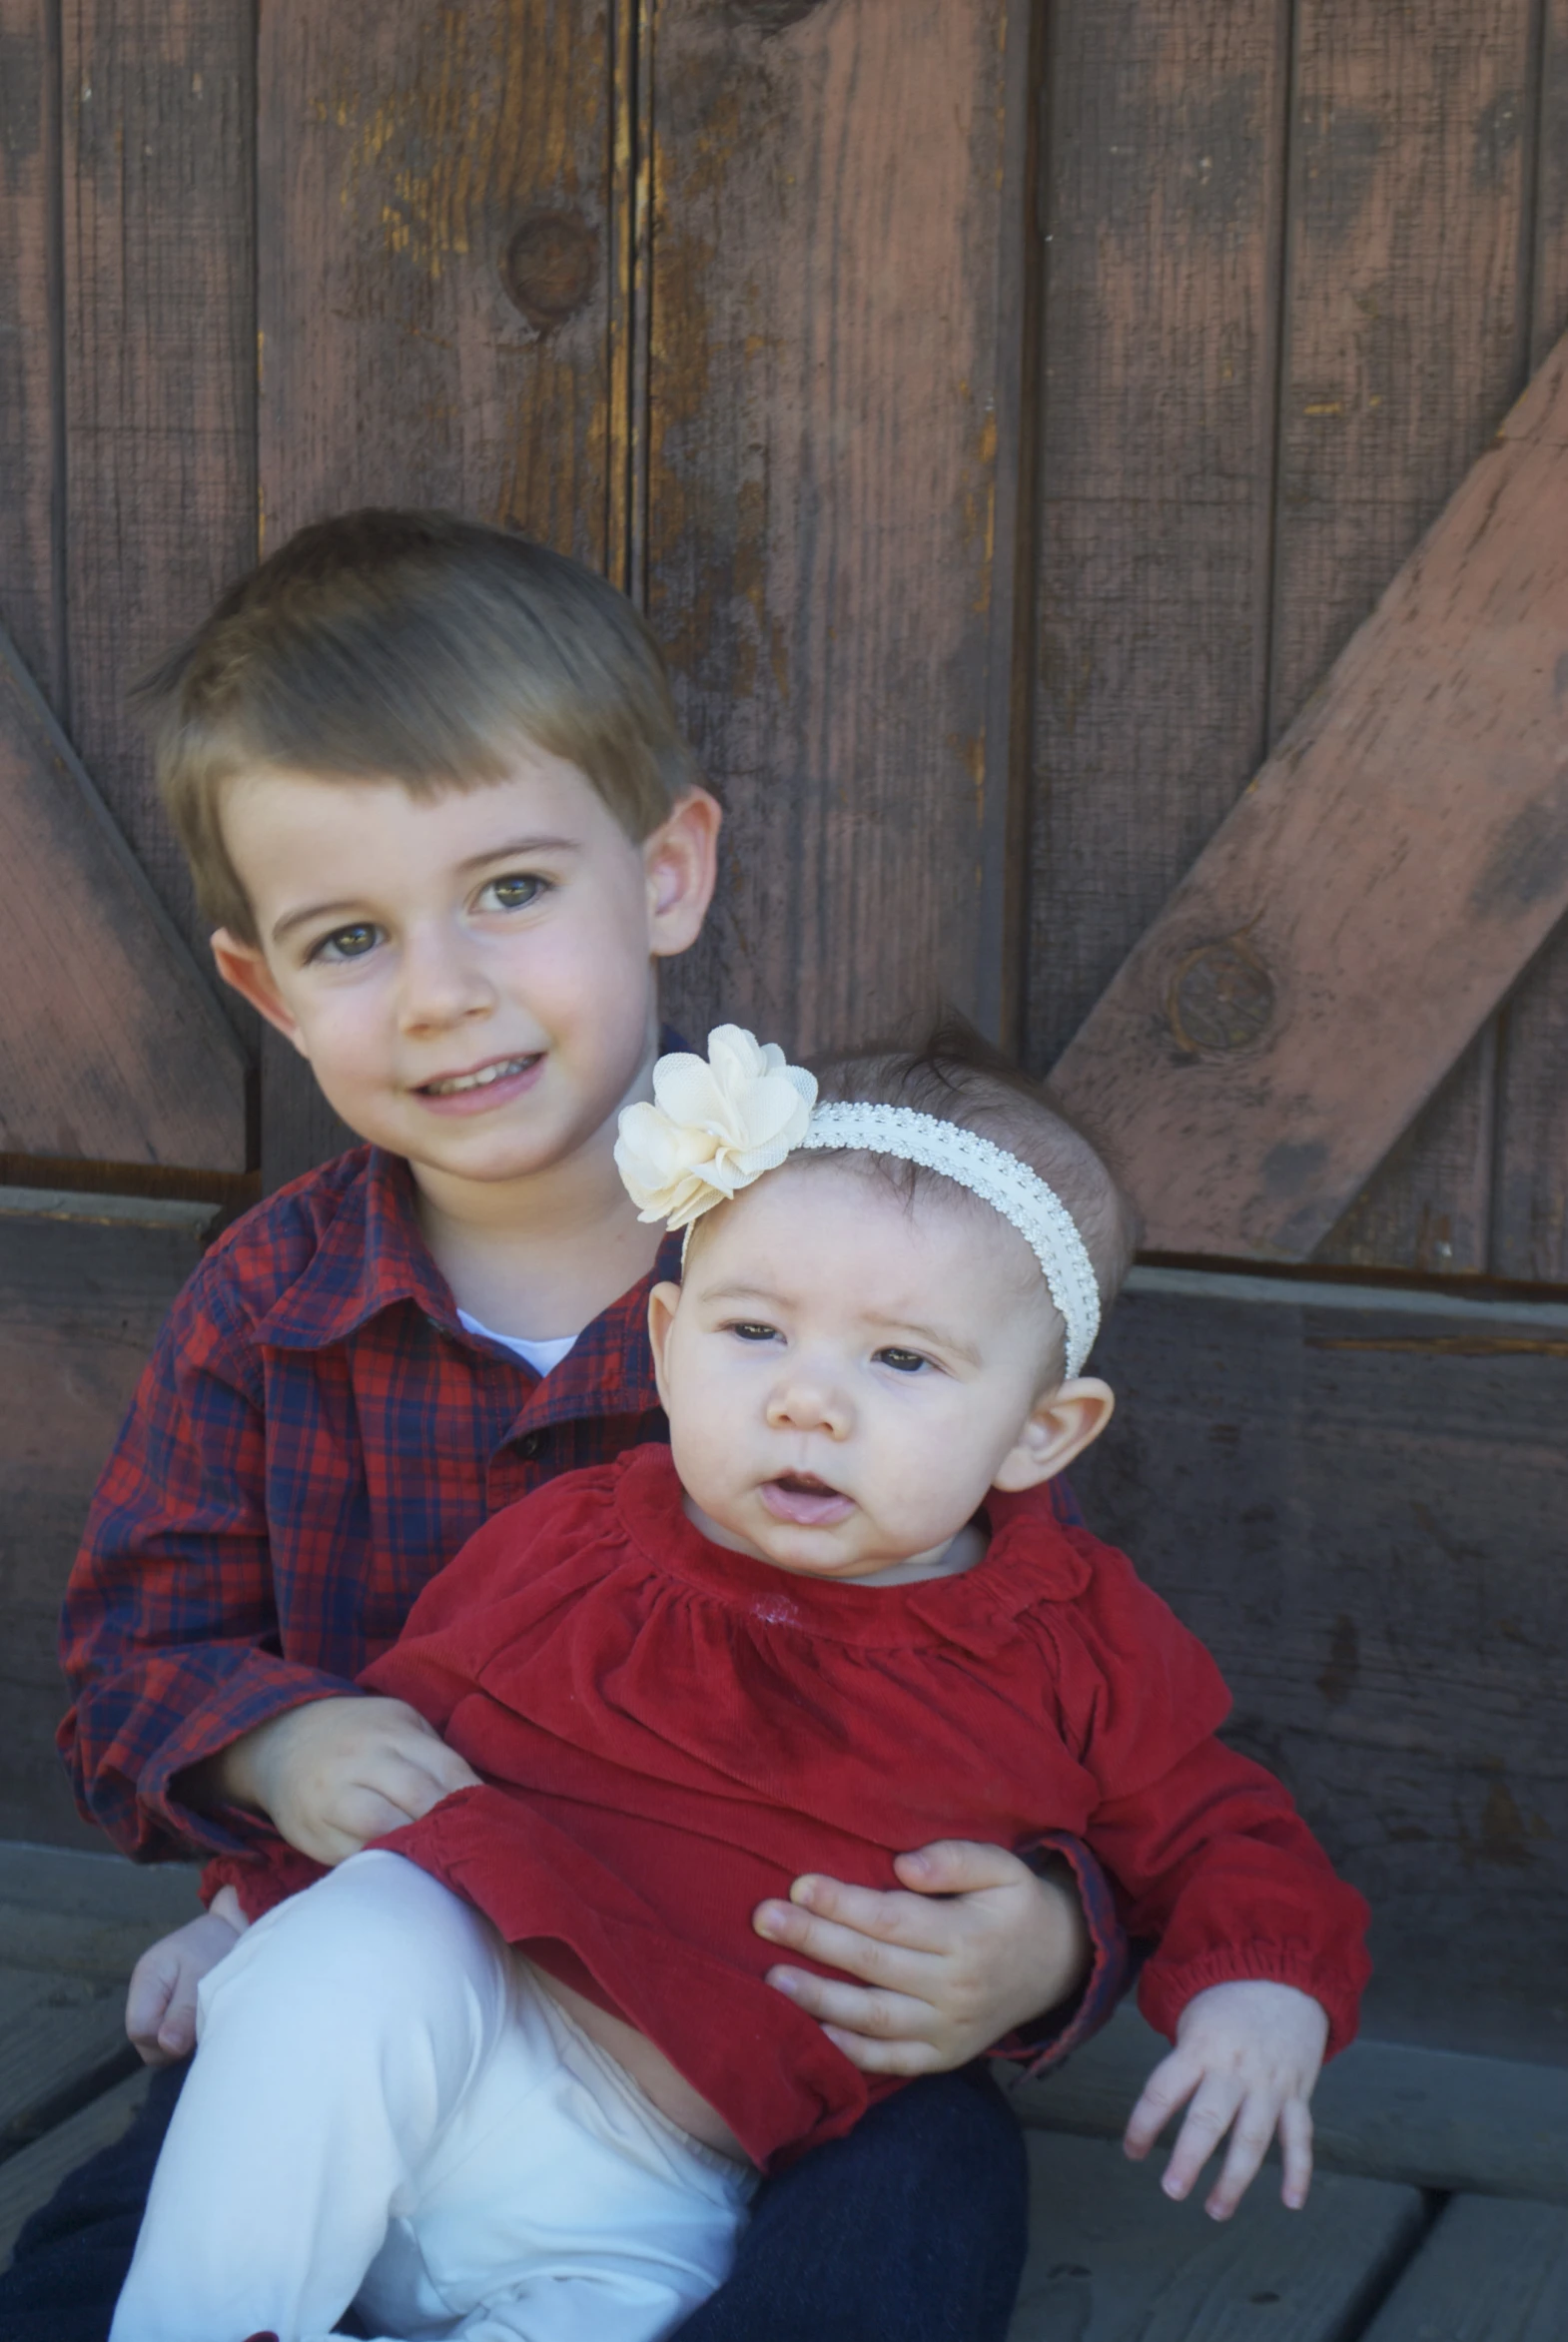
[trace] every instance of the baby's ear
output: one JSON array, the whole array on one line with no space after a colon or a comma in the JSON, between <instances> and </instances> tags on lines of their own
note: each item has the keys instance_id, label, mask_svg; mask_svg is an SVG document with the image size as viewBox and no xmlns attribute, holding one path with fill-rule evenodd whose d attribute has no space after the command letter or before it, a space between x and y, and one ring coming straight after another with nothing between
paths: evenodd
<instances>
[{"instance_id":1,"label":"baby's ear","mask_svg":"<svg viewBox=\"0 0 1568 2342\"><path fill-rule=\"evenodd\" d=\"M681 1287L675 1282L661 1282L653 1287L649 1295L648 1326L656 1382L661 1402L667 1411L665 1360L668 1337L680 1296Z\"/></svg>"},{"instance_id":2,"label":"baby's ear","mask_svg":"<svg viewBox=\"0 0 1568 2342\"><path fill-rule=\"evenodd\" d=\"M1115 1396L1110 1386L1098 1378L1080 1377L1067 1381L1039 1401L1031 1413L1018 1440L995 1474L993 1485L1003 1492L1021 1492L1059 1474L1097 1439L1114 1413Z\"/></svg>"}]
</instances>

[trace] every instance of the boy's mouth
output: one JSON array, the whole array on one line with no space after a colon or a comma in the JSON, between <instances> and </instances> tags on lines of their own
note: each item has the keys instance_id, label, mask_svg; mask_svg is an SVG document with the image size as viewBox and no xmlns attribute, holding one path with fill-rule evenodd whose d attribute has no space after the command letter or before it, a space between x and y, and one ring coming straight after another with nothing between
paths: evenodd
<instances>
[{"instance_id":1,"label":"boy's mouth","mask_svg":"<svg viewBox=\"0 0 1568 2342\"><path fill-rule=\"evenodd\" d=\"M794 1525L831 1526L843 1520L855 1509L853 1500L813 1474L783 1473L762 1484L759 1492L764 1506L775 1518Z\"/></svg>"},{"instance_id":2,"label":"boy's mouth","mask_svg":"<svg viewBox=\"0 0 1568 2342\"><path fill-rule=\"evenodd\" d=\"M430 1098L457 1097L494 1087L498 1083L524 1075L539 1063L542 1053L533 1053L495 1060L469 1072L436 1078L417 1087L418 1094Z\"/></svg>"}]
</instances>

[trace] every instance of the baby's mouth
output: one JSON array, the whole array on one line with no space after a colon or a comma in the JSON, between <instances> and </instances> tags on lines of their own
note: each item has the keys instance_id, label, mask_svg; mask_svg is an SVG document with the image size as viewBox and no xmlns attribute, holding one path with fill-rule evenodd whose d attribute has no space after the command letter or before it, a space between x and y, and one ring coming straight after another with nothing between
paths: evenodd
<instances>
[{"instance_id":1,"label":"baby's mouth","mask_svg":"<svg viewBox=\"0 0 1568 2342\"><path fill-rule=\"evenodd\" d=\"M530 1070L538 1062L540 1053L529 1053L510 1058L497 1060L470 1073L435 1080L418 1086L419 1094L431 1097L448 1097L486 1088Z\"/></svg>"},{"instance_id":2,"label":"baby's mouth","mask_svg":"<svg viewBox=\"0 0 1568 2342\"><path fill-rule=\"evenodd\" d=\"M838 1491L813 1474L784 1473L762 1484L760 1494L764 1506L775 1518L794 1525L829 1526L842 1521L854 1510L854 1500Z\"/></svg>"}]
</instances>

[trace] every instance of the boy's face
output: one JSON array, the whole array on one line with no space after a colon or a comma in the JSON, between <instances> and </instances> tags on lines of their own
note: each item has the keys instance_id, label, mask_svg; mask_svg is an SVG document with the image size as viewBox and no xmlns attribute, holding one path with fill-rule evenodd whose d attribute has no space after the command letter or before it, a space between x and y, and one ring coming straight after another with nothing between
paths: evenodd
<instances>
[{"instance_id":1,"label":"boy's face","mask_svg":"<svg viewBox=\"0 0 1568 2342\"><path fill-rule=\"evenodd\" d=\"M1026 1241L986 1207L921 1195L912 1208L880 1178L825 1163L769 1174L718 1211L693 1241L683 1285L656 1287L649 1319L676 1469L701 1527L724 1542L792 1571L851 1580L935 1559L974 1515L991 1486L1021 1489L1059 1472L1100 1430L1112 1409L1108 1387L1086 1378L1041 1391L1054 1316Z\"/></svg>"},{"instance_id":2,"label":"boy's face","mask_svg":"<svg viewBox=\"0 0 1568 2342\"><path fill-rule=\"evenodd\" d=\"M712 887L717 806L695 791L648 841L632 843L578 769L521 744L506 776L494 784L418 802L396 783L341 781L267 769L235 781L224 809L225 838L257 919L259 950L220 930L213 943L222 974L302 1050L332 1106L355 1132L409 1160L420 1185L439 1204L444 1183L524 1178L613 1140L613 1115L644 1078L657 1040L653 959L685 949L697 934Z\"/></svg>"}]
</instances>

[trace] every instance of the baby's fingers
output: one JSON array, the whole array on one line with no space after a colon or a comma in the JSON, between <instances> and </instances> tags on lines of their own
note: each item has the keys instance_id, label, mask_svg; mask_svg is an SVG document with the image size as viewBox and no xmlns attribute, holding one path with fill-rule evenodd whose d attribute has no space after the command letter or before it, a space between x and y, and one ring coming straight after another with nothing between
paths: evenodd
<instances>
[{"instance_id":1,"label":"baby's fingers","mask_svg":"<svg viewBox=\"0 0 1568 2342\"><path fill-rule=\"evenodd\" d=\"M1281 2199L1289 2209L1301 2209L1309 2191L1313 2165L1312 2147L1313 2125L1307 2104L1301 2098L1291 2098L1282 2106L1278 2125L1283 2166Z\"/></svg>"},{"instance_id":2,"label":"baby's fingers","mask_svg":"<svg viewBox=\"0 0 1568 2342\"><path fill-rule=\"evenodd\" d=\"M161 2046L160 2033L177 1979L173 1961L164 1963L161 1945L141 1956L133 1970L127 2001L125 2020L127 2034L145 2063L158 2064L171 2061L171 2053Z\"/></svg>"},{"instance_id":3,"label":"baby's fingers","mask_svg":"<svg viewBox=\"0 0 1568 2342\"><path fill-rule=\"evenodd\" d=\"M1163 2191L1174 2200L1184 2200L1233 2118L1241 2097L1239 2085L1229 2077L1209 2073L1205 2076L1187 2112L1162 2180Z\"/></svg>"},{"instance_id":4,"label":"baby's fingers","mask_svg":"<svg viewBox=\"0 0 1568 2342\"><path fill-rule=\"evenodd\" d=\"M1243 2099L1235 2118L1234 2129L1220 2174L1203 2206L1210 2217L1219 2221L1229 2219L1257 2171L1273 2135L1278 2109L1275 2100L1249 2095Z\"/></svg>"},{"instance_id":5,"label":"baby's fingers","mask_svg":"<svg viewBox=\"0 0 1568 2342\"><path fill-rule=\"evenodd\" d=\"M1178 2049L1161 2061L1150 2076L1128 2122L1123 2147L1131 2159L1142 2160L1147 2155L1172 2117L1188 2099L1202 2077L1202 2065Z\"/></svg>"}]
</instances>

